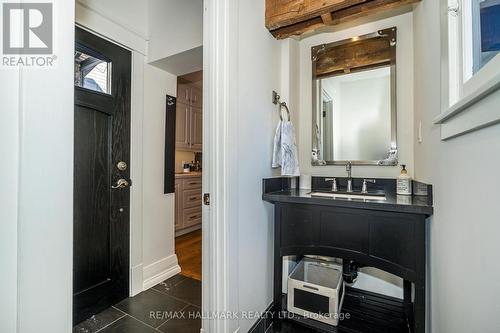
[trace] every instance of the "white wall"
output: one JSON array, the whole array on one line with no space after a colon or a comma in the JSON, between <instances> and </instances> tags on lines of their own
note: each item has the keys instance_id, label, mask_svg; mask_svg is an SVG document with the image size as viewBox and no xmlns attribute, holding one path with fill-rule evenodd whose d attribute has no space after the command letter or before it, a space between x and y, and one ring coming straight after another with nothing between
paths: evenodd
<instances>
[{"instance_id":1,"label":"white wall","mask_svg":"<svg viewBox=\"0 0 500 333\"><path fill-rule=\"evenodd\" d=\"M101 15L108 18L112 18L113 23L122 27L144 39L148 39L149 34L148 13L150 0L135 1L125 0L108 0L104 1L100 0L77 0L78 3L94 11L94 14Z\"/></svg>"},{"instance_id":2,"label":"white wall","mask_svg":"<svg viewBox=\"0 0 500 333\"><path fill-rule=\"evenodd\" d=\"M203 0L185 0L181 1L175 0L151 0L149 13L150 33L150 39L148 57L148 62L153 62L180 53L200 47L203 43Z\"/></svg>"},{"instance_id":3,"label":"white wall","mask_svg":"<svg viewBox=\"0 0 500 333\"><path fill-rule=\"evenodd\" d=\"M431 122L441 111L441 95L440 10L438 1L424 1L416 6L415 16L415 125L422 121L423 144L415 143L415 171L416 179L433 183L435 212L433 218L429 221L430 243L429 283L430 289L428 313L430 321L430 332L441 333L455 333L475 331L492 333L500 331L500 304L496 298L500 293L500 267L498 263L500 226L499 221L500 212L498 188L500 175L497 171L500 160L500 125L494 126L444 142L440 140L440 129ZM497 106L500 102L499 91L489 97ZM481 108L480 103L474 107Z\"/></svg>"},{"instance_id":4,"label":"white wall","mask_svg":"<svg viewBox=\"0 0 500 333\"><path fill-rule=\"evenodd\" d=\"M281 88L279 92L282 101L286 102L289 107L291 114L291 119L294 124L298 125L300 112L300 74L300 42L291 38L289 38L281 41ZM296 126L296 136L299 137L300 127Z\"/></svg>"},{"instance_id":5,"label":"white wall","mask_svg":"<svg viewBox=\"0 0 500 333\"><path fill-rule=\"evenodd\" d=\"M25 333L36 332L70 332L72 327L72 277L73 199L73 91L74 1L56 0L54 4L54 53L58 56L56 67L44 69L27 68L16 71L1 69L2 137L2 184L1 251L0 255L2 268L0 299L1 306L0 331Z\"/></svg>"},{"instance_id":6,"label":"white wall","mask_svg":"<svg viewBox=\"0 0 500 333\"><path fill-rule=\"evenodd\" d=\"M177 259L174 253L174 230L175 194L164 194L164 159L166 95L176 96L177 77L145 63L144 72L144 107L143 130L143 251L143 260L145 289L164 280L167 274L172 275L178 272Z\"/></svg>"},{"instance_id":7,"label":"white wall","mask_svg":"<svg viewBox=\"0 0 500 333\"><path fill-rule=\"evenodd\" d=\"M236 145L238 162L237 178L238 228L239 236L238 241L239 311L264 311L272 301L273 261L273 231L274 225L273 206L261 200L261 179L274 175L271 166L271 150L275 127L278 120L277 108L271 102L271 91L280 89L280 42L275 40L264 27L264 1L239 0L238 29L238 64L237 83L238 87L237 102L239 107L234 110L238 125L237 129L228 140ZM253 320L240 320L240 332L246 332L253 324Z\"/></svg>"},{"instance_id":8,"label":"white wall","mask_svg":"<svg viewBox=\"0 0 500 333\"><path fill-rule=\"evenodd\" d=\"M413 21L412 12L401 15L370 22L357 22L360 24L353 27L339 28L334 32L323 33L311 36L300 41L300 89L294 93L300 95L298 148L299 146L299 161L302 174L321 176L346 176L345 167L341 166L311 166L312 114L312 79L311 47L322 44L346 39L374 32L378 30L396 26L398 30L397 53L397 90L399 162L407 165L410 174L413 174L413 49ZM353 168L353 177L368 177L395 178L399 173L400 167L357 166Z\"/></svg>"},{"instance_id":9,"label":"white wall","mask_svg":"<svg viewBox=\"0 0 500 333\"><path fill-rule=\"evenodd\" d=\"M0 274L0 314L0 332L16 332L17 318L17 276L18 242L17 230L18 224L18 192L19 170L19 136L20 132L19 95L19 85L20 79L18 67L14 69L0 69L0 98L2 109L0 113L0 154L1 158L0 169L0 210L0 267L2 267L2 274Z\"/></svg>"}]
</instances>

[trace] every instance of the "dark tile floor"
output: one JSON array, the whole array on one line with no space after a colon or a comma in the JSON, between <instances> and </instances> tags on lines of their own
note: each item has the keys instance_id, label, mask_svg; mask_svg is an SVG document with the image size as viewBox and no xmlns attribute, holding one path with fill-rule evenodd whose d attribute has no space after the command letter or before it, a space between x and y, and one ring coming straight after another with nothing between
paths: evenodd
<instances>
[{"instance_id":1,"label":"dark tile floor","mask_svg":"<svg viewBox=\"0 0 500 333\"><path fill-rule=\"evenodd\" d=\"M321 333L321 332L311 329L294 322L286 320L281 320L279 327L275 326L272 320L272 315L270 314L255 324L257 325L252 327L249 333ZM339 333L345 333L347 332L339 331Z\"/></svg>"},{"instance_id":2,"label":"dark tile floor","mask_svg":"<svg viewBox=\"0 0 500 333\"><path fill-rule=\"evenodd\" d=\"M112 307L98 314L73 328L73 333L145 333L154 332L175 333L179 332L186 333L199 333L201 326L201 282L181 275L177 275L136 296L126 299Z\"/></svg>"},{"instance_id":3,"label":"dark tile floor","mask_svg":"<svg viewBox=\"0 0 500 333\"><path fill-rule=\"evenodd\" d=\"M283 321L281 325L282 325L280 329L275 328L274 326L270 326L265 332L266 333L317 333L316 331L312 330L301 325L286 321Z\"/></svg>"}]
</instances>

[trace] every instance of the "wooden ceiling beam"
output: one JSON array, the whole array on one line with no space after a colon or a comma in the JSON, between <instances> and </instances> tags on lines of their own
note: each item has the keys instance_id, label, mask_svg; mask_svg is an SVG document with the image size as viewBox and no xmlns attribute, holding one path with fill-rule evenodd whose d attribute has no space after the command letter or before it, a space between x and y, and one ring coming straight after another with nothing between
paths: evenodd
<instances>
[{"instance_id":1,"label":"wooden ceiling beam","mask_svg":"<svg viewBox=\"0 0 500 333\"><path fill-rule=\"evenodd\" d=\"M273 23L281 28L270 29L271 34L278 39L282 39L294 36L298 36L311 31L330 25L337 25L363 17L380 13L389 10L413 4L422 0L350 0L350 6L331 11L330 9L318 13L316 8L316 16L312 16L308 11L305 15L306 9L301 9L302 14L301 18L308 17L310 18L299 21L289 18L281 23ZM283 2L286 4L293 3L297 6L300 2L303 5L306 0L267 0L267 3L273 3L273 6ZM295 13L301 12L295 8ZM331 20L329 18L327 14L330 14ZM293 13L291 10L287 13ZM347 2L343 2L344 6Z\"/></svg>"},{"instance_id":2,"label":"wooden ceiling beam","mask_svg":"<svg viewBox=\"0 0 500 333\"><path fill-rule=\"evenodd\" d=\"M321 18L324 25L328 25L332 24L333 20L332 14L330 13L326 13L321 15Z\"/></svg>"},{"instance_id":3,"label":"wooden ceiling beam","mask_svg":"<svg viewBox=\"0 0 500 333\"><path fill-rule=\"evenodd\" d=\"M334 18L332 23L336 25L343 23L356 19L367 16L377 14L393 9L413 4L422 0L375 0L365 4L361 4L358 6L345 9L332 14Z\"/></svg>"},{"instance_id":4,"label":"wooden ceiling beam","mask_svg":"<svg viewBox=\"0 0 500 333\"><path fill-rule=\"evenodd\" d=\"M269 30L273 30L311 19L315 17L320 17L322 14L329 13L355 5L367 2L372 0L266 0L266 26Z\"/></svg>"}]
</instances>

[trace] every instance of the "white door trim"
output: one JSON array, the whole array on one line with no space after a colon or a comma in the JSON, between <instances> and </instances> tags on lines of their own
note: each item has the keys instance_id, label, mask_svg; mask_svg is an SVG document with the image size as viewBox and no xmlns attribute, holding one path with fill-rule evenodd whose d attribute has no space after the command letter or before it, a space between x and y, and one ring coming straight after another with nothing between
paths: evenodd
<instances>
[{"instance_id":1,"label":"white door trim","mask_svg":"<svg viewBox=\"0 0 500 333\"><path fill-rule=\"evenodd\" d=\"M234 198L237 191L237 142L228 142L227 137L238 137L230 133L237 129L237 122L235 109L237 73L238 45L237 35L238 1L230 0L205 0L204 5L204 83L203 158L204 175L203 180L203 193L210 193L211 203L203 208L202 309L204 314L214 314L217 318L204 318L202 324L202 332L219 333L228 333L237 331L239 327L238 320L224 320L217 317L223 314L238 312L238 259L237 246L238 232L237 228L238 206Z\"/></svg>"}]
</instances>

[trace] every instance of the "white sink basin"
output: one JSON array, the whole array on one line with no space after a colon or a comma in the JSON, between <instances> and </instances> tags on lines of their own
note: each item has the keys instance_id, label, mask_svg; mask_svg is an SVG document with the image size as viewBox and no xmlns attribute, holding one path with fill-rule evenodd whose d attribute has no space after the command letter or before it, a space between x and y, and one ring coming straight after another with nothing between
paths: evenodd
<instances>
[{"instance_id":1,"label":"white sink basin","mask_svg":"<svg viewBox=\"0 0 500 333\"><path fill-rule=\"evenodd\" d=\"M337 193L331 192L332 193L327 192L311 192L310 194L311 196L320 197L326 197L336 199L355 199L362 200L381 201L385 201L387 197L380 195L356 194Z\"/></svg>"}]
</instances>

